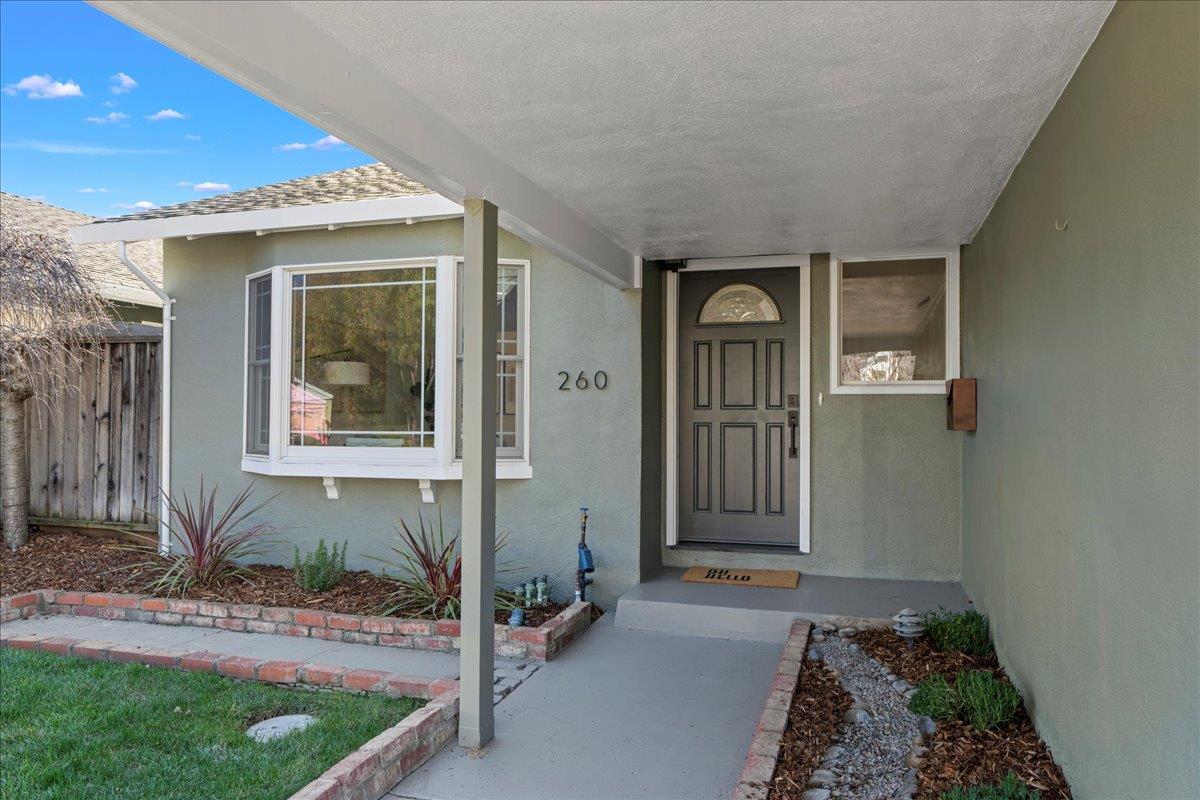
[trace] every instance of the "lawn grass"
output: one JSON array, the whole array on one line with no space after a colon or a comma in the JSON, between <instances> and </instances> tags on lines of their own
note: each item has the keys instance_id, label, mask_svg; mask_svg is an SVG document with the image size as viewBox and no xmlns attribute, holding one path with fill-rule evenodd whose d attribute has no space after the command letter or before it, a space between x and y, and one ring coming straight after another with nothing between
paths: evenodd
<instances>
[{"instance_id":1,"label":"lawn grass","mask_svg":"<svg viewBox=\"0 0 1200 800\"><path fill-rule=\"evenodd\" d=\"M0 797L36 800L144 800L183 800L221 798L264 800L286 798L363 743L423 705L425 701L313 691L237 681L211 674L191 673L139 665L96 662L41 653L0 649ZM243 733L252 722L287 713L309 713L319 720L310 728L269 743L255 743Z\"/></svg>"}]
</instances>

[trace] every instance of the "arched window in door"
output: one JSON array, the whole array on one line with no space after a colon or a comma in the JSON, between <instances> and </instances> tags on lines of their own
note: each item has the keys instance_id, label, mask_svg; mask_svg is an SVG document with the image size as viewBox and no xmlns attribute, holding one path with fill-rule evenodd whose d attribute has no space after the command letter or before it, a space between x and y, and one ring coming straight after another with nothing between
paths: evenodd
<instances>
[{"instance_id":1,"label":"arched window in door","mask_svg":"<svg viewBox=\"0 0 1200 800\"><path fill-rule=\"evenodd\" d=\"M763 289L753 284L740 282L728 284L714 291L704 303L700 311L698 323L719 325L771 323L781 321L779 307L771 296Z\"/></svg>"}]
</instances>

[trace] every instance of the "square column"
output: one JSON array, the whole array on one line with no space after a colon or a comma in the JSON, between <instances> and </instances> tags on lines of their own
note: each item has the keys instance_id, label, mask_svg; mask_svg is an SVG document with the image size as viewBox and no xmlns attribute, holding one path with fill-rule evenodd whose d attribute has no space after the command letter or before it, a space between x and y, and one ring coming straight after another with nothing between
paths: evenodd
<instances>
[{"instance_id":1,"label":"square column","mask_svg":"<svg viewBox=\"0 0 1200 800\"><path fill-rule=\"evenodd\" d=\"M464 201L463 341L462 477L462 582L459 745L476 749L492 739L494 730L493 690L494 644L496 426L497 238L497 207L486 200L469 198Z\"/></svg>"}]
</instances>

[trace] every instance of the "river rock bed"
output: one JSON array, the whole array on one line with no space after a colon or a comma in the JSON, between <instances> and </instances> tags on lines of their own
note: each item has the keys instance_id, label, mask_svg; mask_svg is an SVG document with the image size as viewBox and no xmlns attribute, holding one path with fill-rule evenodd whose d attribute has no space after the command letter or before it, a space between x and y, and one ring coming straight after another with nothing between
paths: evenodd
<instances>
[{"instance_id":1,"label":"river rock bed","mask_svg":"<svg viewBox=\"0 0 1200 800\"><path fill-rule=\"evenodd\" d=\"M811 636L808 659L821 662L834 675L855 701L843 718L843 723L820 767L810 778L810 789L802 795L802 800L871 800L910 799L917 793L917 767L923 754L923 736L933 732L933 721L912 714L906 706L914 688L864 651L852 640L857 630L825 624Z\"/></svg>"}]
</instances>

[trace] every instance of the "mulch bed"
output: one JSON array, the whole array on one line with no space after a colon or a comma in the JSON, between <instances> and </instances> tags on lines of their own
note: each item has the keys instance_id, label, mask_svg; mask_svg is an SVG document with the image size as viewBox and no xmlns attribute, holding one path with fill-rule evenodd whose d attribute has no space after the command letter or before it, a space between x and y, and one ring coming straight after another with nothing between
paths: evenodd
<instances>
[{"instance_id":1,"label":"mulch bed","mask_svg":"<svg viewBox=\"0 0 1200 800\"><path fill-rule=\"evenodd\" d=\"M1044 800L1071 800L1070 788L1022 705L1015 719L995 731L979 731L968 724L955 721L938 722L936 733L924 743L930 749L918 773L920 799L935 800L954 787L997 782L1010 770L1031 787L1040 791ZM901 638L890 631L873 629L860 632L854 639L862 649L889 667L893 672L914 685L934 674L941 673L951 680L957 671L965 669L986 669L1007 680L994 654L984 657L976 657L955 651L943 652L934 649L927 639L918 640L910 649Z\"/></svg>"},{"instance_id":2,"label":"mulch bed","mask_svg":"<svg viewBox=\"0 0 1200 800\"><path fill-rule=\"evenodd\" d=\"M798 800L806 789L807 782L831 745L832 737L837 733L842 715L851 706L852 700L832 675L819 664L805 660L803 664L782 740L778 761L769 794L770 800Z\"/></svg>"},{"instance_id":3,"label":"mulch bed","mask_svg":"<svg viewBox=\"0 0 1200 800\"><path fill-rule=\"evenodd\" d=\"M130 544L111 538L99 538L73 533L43 533L31 537L26 545L15 552L0 546L0 594L6 595L41 588L90 592L141 592L150 576L136 566L155 556L130 549ZM296 585L291 568L268 565L248 565L251 582L230 581L216 587L194 587L185 596L192 599L296 608L315 608L334 613L373 615L389 605L388 599L396 590L396 584L369 571L347 571L336 587L324 592L309 591ZM539 626L566 608L567 604L552 604L526 610L526 627ZM508 611L497 610L496 623L507 624Z\"/></svg>"}]
</instances>

